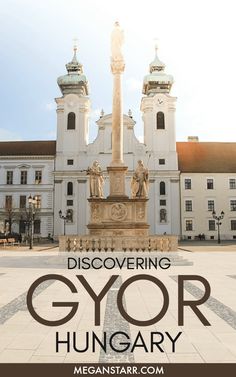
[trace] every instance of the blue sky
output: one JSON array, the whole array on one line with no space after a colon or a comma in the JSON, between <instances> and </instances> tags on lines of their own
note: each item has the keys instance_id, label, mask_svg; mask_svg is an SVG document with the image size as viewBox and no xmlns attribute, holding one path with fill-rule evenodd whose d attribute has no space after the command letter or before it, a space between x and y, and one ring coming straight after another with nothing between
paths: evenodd
<instances>
[{"instance_id":1,"label":"blue sky","mask_svg":"<svg viewBox=\"0 0 236 377\"><path fill-rule=\"evenodd\" d=\"M158 39L160 59L166 63L166 71L174 76L175 82L171 93L178 97L176 117L177 140L186 140L188 135L198 135L201 141L236 141L236 98L235 94L236 78L235 72L236 66L235 40L236 30L234 1L191 0L148 0L136 2L132 0L85 0L10 0L6 1L0 0L0 74L1 78L0 127L0 140L23 140L56 139L56 118L54 98L61 95L56 82L57 77L66 73L65 64L72 59L73 38L77 37L79 48L78 57L83 66L90 84L90 94L92 109L90 124L92 139L96 134L96 120L102 107L107 114L111 111L112 77L110 71L110 35L114 21L118 19L125 32L125 52L126 67L124 78L124 112L131 108L137 123L135 131L137 136L142 137L142 122L140 109L142 82L144 75L148 73L148 66L154 56L154 38Z\"/></svg>"}]
</instances>

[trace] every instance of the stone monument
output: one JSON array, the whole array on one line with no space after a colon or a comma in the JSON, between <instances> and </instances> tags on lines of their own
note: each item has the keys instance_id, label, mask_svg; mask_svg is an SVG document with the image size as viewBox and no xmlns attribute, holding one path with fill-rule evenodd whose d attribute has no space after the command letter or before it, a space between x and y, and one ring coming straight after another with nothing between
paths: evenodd
<instances>
[{"instance_id":1,"label":"stone monument","mask_svg":"<svg viewBox=\"0 0 236 377\"><path fill-rule=\"evenodd\" d=\"M114 237L128 237L147 236L149 227L147 223L147 200L148 172L144 167L142 161L138 161L138 166L134 174L132 186L134 192L134 187L137 186L137 192L133 194L131 199L126 195L125 188L125 177L127 170L123 160L123 131L122 88L122 75L125 68L125 64L122 49L124 38L123 30L120 27L117 21L111 36L111 71L113 75L113 95L112 118L112 160L110 164L107 168L109 176L110 192L108 197L104 198L92 195L88 200L90 204L90 220L88 227L90 235Z\"/></svg>"}]
</instances>

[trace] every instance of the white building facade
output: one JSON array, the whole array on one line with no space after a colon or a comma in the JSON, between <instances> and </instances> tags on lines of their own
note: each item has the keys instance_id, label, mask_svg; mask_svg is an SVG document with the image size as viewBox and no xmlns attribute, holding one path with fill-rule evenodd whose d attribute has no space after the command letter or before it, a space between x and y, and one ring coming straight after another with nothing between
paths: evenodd
<instances>
[{"instance_id":1,"label":"white building facade","mask_svg":"<svg viewBox=\"0 0 236 377\"><path fill-rule=\"evenodd\" d=\"M172 234L189 239L195 239L200 233L211 239L216 238L216 225L212 217L212 209L225 212L222 228L222 239L236 239L236 161L236 145L232 143L199 143L196 139L183 143L176 143L175 127L175 113L176 99L170 93L173 82L172 76L165 73L165 66L159 59L156 52L155 60L150 64L149 74L144 77L141 104L144 132L144 143L139 142L134 133L135 122L131 113L124 115L124 161L129 170L126 179L126 193L130 196L130 181L138 160L142 160L149 170L149 183L148 222L150 226L150 234ZM89 220L89 209L87 201L89 194L88 177L85 170L97 159L105 174L105 196L108 196L108 176L106 170L111 161L112 141L111 115L102 113L97 123L98 131L96 139L92 143L88 143L90 105L88 81L78 60L75 51L72 61L66 65L67 74L58 78L58 84L63 96L56 98L57 108L57 141L15 142L0 142L0 231L6 230L6 224L10 222L11 232L27 233L27 199L30 194L36 198L36 207L34 233L45 238L49 234L56 237L64 232L64 222L59 216L59 210L69 218L66 224L66 234L86 234ZM223 155L216 151L224 150ZM213 182L213 189L209 188Z\"/></svg>"}]
</instances>

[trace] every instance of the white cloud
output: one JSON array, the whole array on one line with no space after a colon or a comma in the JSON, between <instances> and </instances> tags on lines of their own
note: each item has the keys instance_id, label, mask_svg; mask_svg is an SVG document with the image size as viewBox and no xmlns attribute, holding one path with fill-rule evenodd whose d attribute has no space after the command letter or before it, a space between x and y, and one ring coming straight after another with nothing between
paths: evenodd
<instances>
[{"instance_id":1,"label":"white cloud","mask_svg":"<svg viewBox=\"0 0 236 377\"><path fill-rule=\"evenodd\" d=\"M142 88L142 82L141 80L137 80L136 78L131 77L129 78L125 81L125 84L128 91L132 92L139 91L141 94Z\"/></svg>"},{"instance_id":2,"label":"white cloud","mask_svg":"<svg viewBox=\"0 0 236 377\"><path fill-rule=\"evenodd\" d=\"M97 121L100 117L101 111L102 110L98 108L93 110L92 110L90 114L90 119L93 121Z\"/></svg>"},{"instance_id":3,"label":"white cloud","mask_svg":"<svg viewBox=\"0 0 236 377\"><path fill-rule=\"evenodd\" d=\"M19 141L23 139L15 132L13 132L3 128L0 128L0 141Z\"/></svg>"},{"instance_id":4,"label":"white cloud","mask_svg":"<svg viewBox=\"0 0 236 377\"><path fill-rule=\"evenodd\" d=\"M56 109L56 104L52 102L50 102L45 105L45 109L48 111L51 111Z\"/></svg>"}]
</instances>

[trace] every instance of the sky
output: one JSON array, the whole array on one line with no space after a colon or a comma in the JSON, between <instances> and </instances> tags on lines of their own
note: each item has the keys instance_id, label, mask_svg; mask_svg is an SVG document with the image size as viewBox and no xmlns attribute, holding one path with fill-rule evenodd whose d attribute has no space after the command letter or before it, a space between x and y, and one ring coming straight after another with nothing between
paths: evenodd
<instances>
[{"instance_id":1,"label":"sky","mask_svg":"<svg viewBox=\"0 0 236 377\"><path fill-rule=\"evenodd\" d=\"M234 0L215 1L209 0L115 0L40 0L0 0L0 66L1 90L0 113L0 140L47 140L56 138L56 115L54 98L61 96L57 83L57 77L66 73L65 64L71 60L73 53L73 39L78 38L78 60L83 64L84 72L90 84L90 95L92 109L90 119L90 141L96 136L97 129L96 122L102 109L107 113L111 113L112 97L112 76L110 70L110 36L114 22L118 19L125 34L124 54L126 66L123 81L124 112L133 111L133 116L136 121L135 133L142 140L143 131L142 116L140 110L143 77L148 73L149 63L153 60L155 40L157 40L159 58L166 63L166 72L173 75L175 81L170 94L177 97L176 122L176 130L177 140L187 140L188 136L199 136L200 141L236 141L236 97L235 93L236 81L236 29Z\"/></svg>"}]
</instances>

